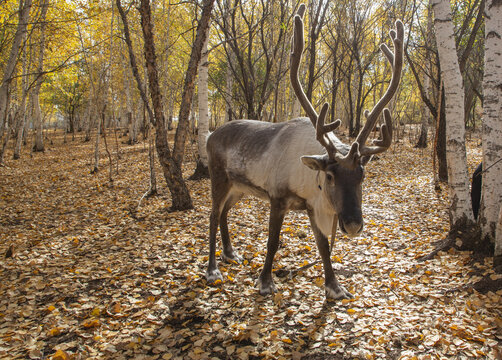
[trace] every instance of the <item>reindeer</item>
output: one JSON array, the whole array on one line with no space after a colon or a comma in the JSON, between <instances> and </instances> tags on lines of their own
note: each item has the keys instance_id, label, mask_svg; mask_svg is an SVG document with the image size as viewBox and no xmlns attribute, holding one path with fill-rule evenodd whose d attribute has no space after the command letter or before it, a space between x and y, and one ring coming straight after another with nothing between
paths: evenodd
<instances>
[{"instance_id":1,"label":"reindeer","mask_svg":"<svg viewBox=\"0 0 502 360\"><path fill-rule=\"evenodd\" d=\"M250 194L270 201L269 235L265 262L258 280L259 292L263 295L274 293L276 289L271 273L274 256L278 249L280 232L285 214L290 210L307 210L311 225L324 268L326 297L334 299L352 298L351 294L337 281L332 267L328 237L337 219L341 231L350 237L358 236L363 229L362 204L362 185L365 167L372 155L386 151L392 143L392 122L390 111L385 107L396 92L399 84L403 61L403 45L404 27L401 21L396 21L394 30L390 31L395 53L382 43L381 49L392 67L392 78L386 92L370 112L365 110L366 123L351 146L342 143L333 132L341 123L340 119L325 125L329 105L324 103L319 115L307 98L299 81L298 72L304 46L303 23L304 7L302 3L294 19L294 31L291 58L290 76L295 93L308 116L280 123L269 123L252 120L236 120L222 126L213 132L207 139L208 164L211 181L212 207L210 218L209 243L209 257L206 279L209 284L223 279L215 258L217 229L219 224L223 248L222 259L229 262L242 260L233 249L228 230L227 215L232 206L245 195ZM380 136L369 146L365 144L382 111L384 123L380 128Z\"/></svg>"}]
</instances>

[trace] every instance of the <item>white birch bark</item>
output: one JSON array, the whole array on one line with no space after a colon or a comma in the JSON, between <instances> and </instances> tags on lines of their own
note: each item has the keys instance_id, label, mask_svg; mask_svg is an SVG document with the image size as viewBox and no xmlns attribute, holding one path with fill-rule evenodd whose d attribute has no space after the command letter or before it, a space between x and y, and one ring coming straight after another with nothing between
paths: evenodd
<instances>
[{"instance_id":1,"label":"white birch bark","mask_svg":"<svg viewBox=\"0 0 502 360\"><path fill-rule=\"evenodd\" d=\"M22 40L25 35L29 16L29 12L32 4L32 0L19 0L19 20L14 39L10 52L8 60L5 67L0 88L0 127L1 131L0 138L3 133L4 129L7 125L8 103L8 98L9 88L12 78L19 53Z\"/></svg>"},{"instance_id":2,"label":"white birch bark","mask_svg":"<svg viewBox=\"0 0 502 360\"><path fill-rule=\"evenodd\" d=\"M502 226L499 220L499 216L502 199L502 154L502 33L502 5L500 1L494 0L487 0L485 8L485 56L483 90L484 96L482 141L483 145L483 170L487 170L483 174L483 183L481 207L481 217L480 221L483 237L487 237L493 242L496 238L494 263L502 263Z\"/></svg>"},{"instance_id":3,"label":"white birch bark","mask_svg":"<svg viewBox=\"0 0 502 360\"><path fill-rule=\"evenodd\" d=\"M446 114L446 128L448 175L450 203L450 225L453 227L463 220L473 221L472 209L469 194L469 182L467 166L465 143L464 102L464 91L455 44L450 2L449 0L432 0L431 4L435 16L434 23L441 68L441 73L444 85L446 102L445 108Z\"/></svg>"},{"instance_id":4,"label":"white birch bark","mask_svg":"<svg viewBox=\"0 0 502 360\"><path fill-rule=\"evenodd\" d=\"M209 115L208 92L208 51L209 29L208 27L204 44L203 45L201 55L198 78L198 112L199 116L198 121L198 145L199 159L204 167L208 167L208 157L206 149L206 139L209 134Z\"/></svg>"},{"instance_id":5,"label":"white birch bark","mask_svg":"<svg viewBox=\"0 0 502 360\"><path fill-rule=\"evenodd\" d=\"M19 110L19 121L18 125L16 142L14 151L13 155L13 159L19 159L20 157L23 140L25 128L26 118L26 102L28 95L28 83L27 79L28 69L28 64L26 48L23 49L22 64L22 70L23 74L22 81L22 98Z\"/></svg>"},{"instance_id":6,"label":"white birch bark","mask_svg":"<svg viewBox=\"0 0 502 360\"><path fill-rule=\"evenodd\" d=\"M46 24L45 20L49 4L49 0L44 0L41 6L42 7L40 19L41 23L40 30L40 39L37 70L37 79L31 95L33 102L33 121L36 133L35 138L34 151L44 151L43 132L43 119L40 106L39 95L43 79L43 67L45 47L45 36Z\"/></svg>"}]
</instances>

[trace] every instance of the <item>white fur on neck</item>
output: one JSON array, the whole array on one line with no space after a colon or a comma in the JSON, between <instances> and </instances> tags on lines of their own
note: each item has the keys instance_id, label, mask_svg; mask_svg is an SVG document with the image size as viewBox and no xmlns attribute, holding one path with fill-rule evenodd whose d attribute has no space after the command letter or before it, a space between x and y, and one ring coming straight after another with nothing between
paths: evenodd
<instances>
[{"instance_id":1,"label":"white fur on neck","mask_svg":"<svg viewBox=\"0 0 502 360\"><path fill-rule=\"evenodd\" d=\"M314 211L314 215L316 224L319 229L325 236L329 238L331 234L335 212L326 195L324 191L324 184L321 184L322 189L323 190L319 189L318 194L310 204Z\"/></svg>"}]
</instances>

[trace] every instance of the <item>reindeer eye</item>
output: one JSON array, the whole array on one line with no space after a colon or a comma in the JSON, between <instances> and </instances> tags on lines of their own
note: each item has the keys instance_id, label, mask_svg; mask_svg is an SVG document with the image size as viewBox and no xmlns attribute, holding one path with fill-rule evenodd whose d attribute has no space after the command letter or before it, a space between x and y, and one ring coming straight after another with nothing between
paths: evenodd
<instances>
[{"instance_id":1,"label":"reindeer eye","mask_svg":"<svg viewBox=\"0 0 502 360\"><path fill-rule=\"evenodd\" d=\"M326 176L326 178L328 182L332 182L333 180L333 175L329 173L327 173Z\"/></svg>"}]
</instances>

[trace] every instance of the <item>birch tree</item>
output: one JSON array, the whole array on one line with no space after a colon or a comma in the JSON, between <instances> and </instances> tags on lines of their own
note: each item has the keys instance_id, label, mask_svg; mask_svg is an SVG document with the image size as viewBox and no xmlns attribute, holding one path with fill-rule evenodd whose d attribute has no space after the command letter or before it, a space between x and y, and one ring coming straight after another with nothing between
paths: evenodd
<instances>
[{"instance_id":1,"label":"birch tree","mask_svg":"<svg viewBox=\"0 0 502 360\"><path fill-rule=\"evenodd\" d=\"M21 89L22 93L21 98L21 103L19 107L19 117L17 127L17 133L16 142L13 155L13 159L16 160L20 158L21 151L23 140L25 136L26 110L26 102L28 95L28 75L27 77L28 70L28 66L27 51L26 46L23 50L22 63L22 70L23 76L21 80Z\"/></svg>"},{"instance_id":2,"label":"birch tree","mask_svg":"<svg viewBox=\"0 0 502 360\"><path fill-rule=\"evenodd\" d=\"M41 5L40 28L40 37L38 59L36 74L36 81L31 96L33 107L33 121L36 133L35 138L35 142L33 150L39 152L44 151L43 132L43 121L39 98L40 91L43 80L43 70L45 46L45 38L46 26L47 24L45 20L49 5L49 0L44 0Z\"/></svg>"},{"instance_id":3,"label":"birch tree","mask_svg":"<svg viewBox=\"0 0 502 360\"><path fill-rule=\"evenodd\" d=\"M209 26L206 31L207 32L205 41L203 45L198 76L198 130L198 137L197 141L198 147L198 156L196 168L194 174L189 178L193 180L205 178L209 178L208 163L208 157L206 149L206 139L209 133L209 114L208 91L208 68L209 64L208 57Z\"/></svg>"},{"instance_id":4,"label":"birch tree","mask_svg":"<svg viewBox=\"0 0 502 360\"><path fill-rule=\"evenodd\" d=\"M9 90L18 57L21 44L26 32L30 9L32 4L32 0L19 0L19 12L18 23L14 39L11 48L9 56L5 66L4 71L0 85L0 139L2 138L5 130L8 126L7 118L9 105L8 96L9 98ZM7 129L7 136L9 136L10 131Z\"/></svg>"},{"instance_id":5,"label":"birch tree","mask_svg":"<svg viewBox=\"0 0 502 360\"><path fill-rule=\"evenodd\" d=\"M450 235L448 240L452 242L459 238L469 241L468 244L461 243L454 244L458 247L467 248L473 245L474 239L467 239L465 230L474 227L474 222L469 194L469 183L465 143L464 102L464 95L462 79L455 45L454 32L450 4L450 0L433 0L431 4L435 16L434 23L441 67L442 79L444 83L445 99L446 126L448 177L450 204Z\"/></svg>"},{"instance_id":6,"label":"birch tree","mask_svg":"<svg viewBox=\"0 0 502 360\"><path fill-rule=\"evenodd\" d=\"M483 145L483 182L480 223L483 237L493 243L496 239L494 259L494 266L502 266L502 224L500 220L500 211L502 200L502 82L502 2L495 0L487 0L485 10L485 58L483 88L484 96L482 141Z\"/></svg>"}]
</instances>

